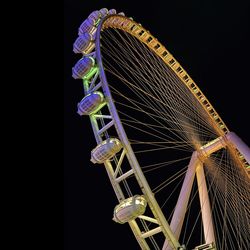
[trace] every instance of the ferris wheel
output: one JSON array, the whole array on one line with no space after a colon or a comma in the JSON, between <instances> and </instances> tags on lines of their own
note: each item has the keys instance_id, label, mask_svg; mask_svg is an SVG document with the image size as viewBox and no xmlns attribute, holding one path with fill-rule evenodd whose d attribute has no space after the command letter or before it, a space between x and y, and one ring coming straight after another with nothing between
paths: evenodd
<instances>
[{"instance_id":1,"label":"ferris wheel","mask_svg":"<svg viewBox=\"0 0 250 250\"><path fill-rule=\"evenodd\" d=\"M141 249L198 249L250 249L250 187L249 182L250 166L250 149L236 134L230 131L198 86L168 50L147 30L123 13L103 8L103 9L92 12L79 28L79 35L74 44L73 51L83 56L73 68L73 78L83 80L84 97L78 104L78 115L89 115L97 145L91 152L91 161L95 164L104 164L107 173L118 200L118 204L114 209L113 220L119 224L128 223Z\"/></svg>"}]
</instances>

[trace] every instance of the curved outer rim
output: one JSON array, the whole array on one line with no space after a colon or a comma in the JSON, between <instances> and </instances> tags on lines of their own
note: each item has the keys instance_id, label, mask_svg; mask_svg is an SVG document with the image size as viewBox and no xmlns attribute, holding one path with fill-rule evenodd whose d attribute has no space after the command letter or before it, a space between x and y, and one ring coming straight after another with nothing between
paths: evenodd
<instances>
[{"instance_id":1,"label":"curved outer rim","mask_svg":"<svg viewBox=\"0 0 250 250\"><path fill-rule=\"evenodd\" d=\"M152 192L133 152L125 132L112 99L111 93L109 89L108 83L103 66L100 46L101 30L108 28L118 28L132 35L145 44L171 68L179 79L188 87L190 91L202 106L211 119L214 128L218 133L221 136L225 135L229 130L218 114L202 92L186 72L162 44L140 25L127 17L119 15L109 15L99 21L97 29L95 41L96 53L96 59L99 69L99 74L102 84L102 86L110 112L115 122L115 127L119 137L121 140L126 151L130 165L133 166L134 173L151 209L163 228L163 233L170 242L170 243L175 249L181 246L175 238L157 202L154 197ZM228 144L229 149L239 164L245 167L246 160L240 155L235 155L235 149ZM114 190L119 201L123 200L124 196L119 187L112 182L112 177L108 174ZM135 235L137 240L144 250L143 244L138 236L138 232L133 227L133 223L129 223ZM105 164L106 168L110 168L110 164ZM99 137L99 140L95 134L97 142L101 142ZM152 39L148 42L149 36ZM92 123L93 128L96 127Z\"/></svg>"},{"instance_id":2,"label":"curved outer rim","mask_svg":"<svg viewBox=\"0 0 250 250\"><path fill-rule=\"evenodd\" d=\"M149 48L167 64L173 71L176 75L190 91L196 99L201 105L210 118L213 128L218 132L219 136L223 136L230 131L225 124L222 119L200 89L193 80L168 50L148 31L139 24L127 17L119 15L109 15L102 19L97 27L102 30L108 28L115 28L120 29L130 34L135 37L142 42ZM229 144L228 143L228 148L231 154L236 161L243 169L248 176L247 168L249 164L247 162L243 155L239 151ZM150 36L151 38L150 42L146 41ZM97 63L101 62L101 56L97 62ZM168 54L163 57L164 52Z\"/></svg>"}]
</instances>

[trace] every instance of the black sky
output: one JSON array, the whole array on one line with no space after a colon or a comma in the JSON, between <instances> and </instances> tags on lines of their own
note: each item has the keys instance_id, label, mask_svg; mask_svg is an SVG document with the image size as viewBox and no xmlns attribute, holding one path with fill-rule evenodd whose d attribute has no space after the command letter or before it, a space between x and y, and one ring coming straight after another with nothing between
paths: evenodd
<instances>
[{"instance_id":1,"label":"black sky","mask_svg":"<svg viewBox=\"0 0 250 250\"><path fill-rule=\"evenodd\" d=\"M249 83L250 73L248 60L249 56L249 6L248 1L133 1L96 1L64 0L64 246L64 250L101 249L139 249L138 245L127 225L119 225L112 221L113 208L116 204L116 198L105 171L104 167L90 163L90 152L95 145L95 141L88 117L80 117L76 112L76 105L83 96L81 81L71 78L71 69L79 58L72 51L72 46L77 36L79 26L92 11L105 7L109 9L114 8L119 12L123 11L128 16L133 17L135 21L139 22L163 43L195 81L218 112L230 130L235 132L250 146L249 119Z\"/></svg>"}]
</instances>

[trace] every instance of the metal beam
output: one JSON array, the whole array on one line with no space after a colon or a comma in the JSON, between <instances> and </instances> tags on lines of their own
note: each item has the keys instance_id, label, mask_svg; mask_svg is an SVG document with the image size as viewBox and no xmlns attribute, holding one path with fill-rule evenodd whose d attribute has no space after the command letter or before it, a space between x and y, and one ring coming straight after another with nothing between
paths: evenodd
<instances>
[{"instance_id":1,"label":"metal beam","mask_svg":"<svg viewBox=\"0 0 250 250\"><path fill-rule=\"evenodd\" d=\"M196 169L196 175L198 186L199 195L201 210L203 226L203 230L205 239L205 243L208 244L214 242L215 242L215 237L214 232L212 215L208 193L204 171L203 165L199 165Z\"/></svg>"},{"instance_id":2,"label":"metal beam","mask_svg":"<svg viewBox=\"0 0 250 250\"><path fill-rule=\"evenodd\" d=\"M249 164L250 166L250 148L244 143L240 137L233 132L230 132L226 134L226 138L233 146L239 150L239 151L244 157Z\"/></svg>"},{"instance_id":3,"label":"metal beam","mask_svg":"<svg viewBox=\"0 0 250 250\"><path fill-rule=\"evenodd\" d=\"M200 160L199 160L197 151L194 151L192 155L186 174L181 190L179 196L175 209L171 222L170 227L176 238L179 239L179 238L184 220L191 191L195 175L195 171L198 164L201 164ZM172 249L167 239L166 239L163 246L162 250L170 250Z\"/></svg>"}]
</instances>

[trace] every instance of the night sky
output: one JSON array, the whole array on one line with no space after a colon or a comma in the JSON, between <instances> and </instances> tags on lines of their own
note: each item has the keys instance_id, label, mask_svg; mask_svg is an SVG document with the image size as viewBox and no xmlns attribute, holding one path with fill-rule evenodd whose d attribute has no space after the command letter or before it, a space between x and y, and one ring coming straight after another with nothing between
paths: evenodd
<instances>
[{"instance_id":1,"label":"night sky","mask_svg":"<svg viewBox=\"0 0 250 250\"><path fill-rule=\"evenodd\" d=\"M249 6L248 1L159 1L96 1L64 0L64 246L64 250L103 249L140 249L128 225L119 225L112 221L113 209L117 203L116 198L103 165L95 165L90 162L90 152L96 145L88 117L80 117L76 112L77 103L83 98L83 88L80 80L74 80L71 76L71 69L80 57L72 52L73 44L78 35L78 28L91 12L105 7L109 9L114 8L119 12L123 12L150 31L173 55L181 64L201 89L231 131L235 132L250 146L249 119L249 86L250 82L249 57Z\"/></svg>"}]
</instances>

